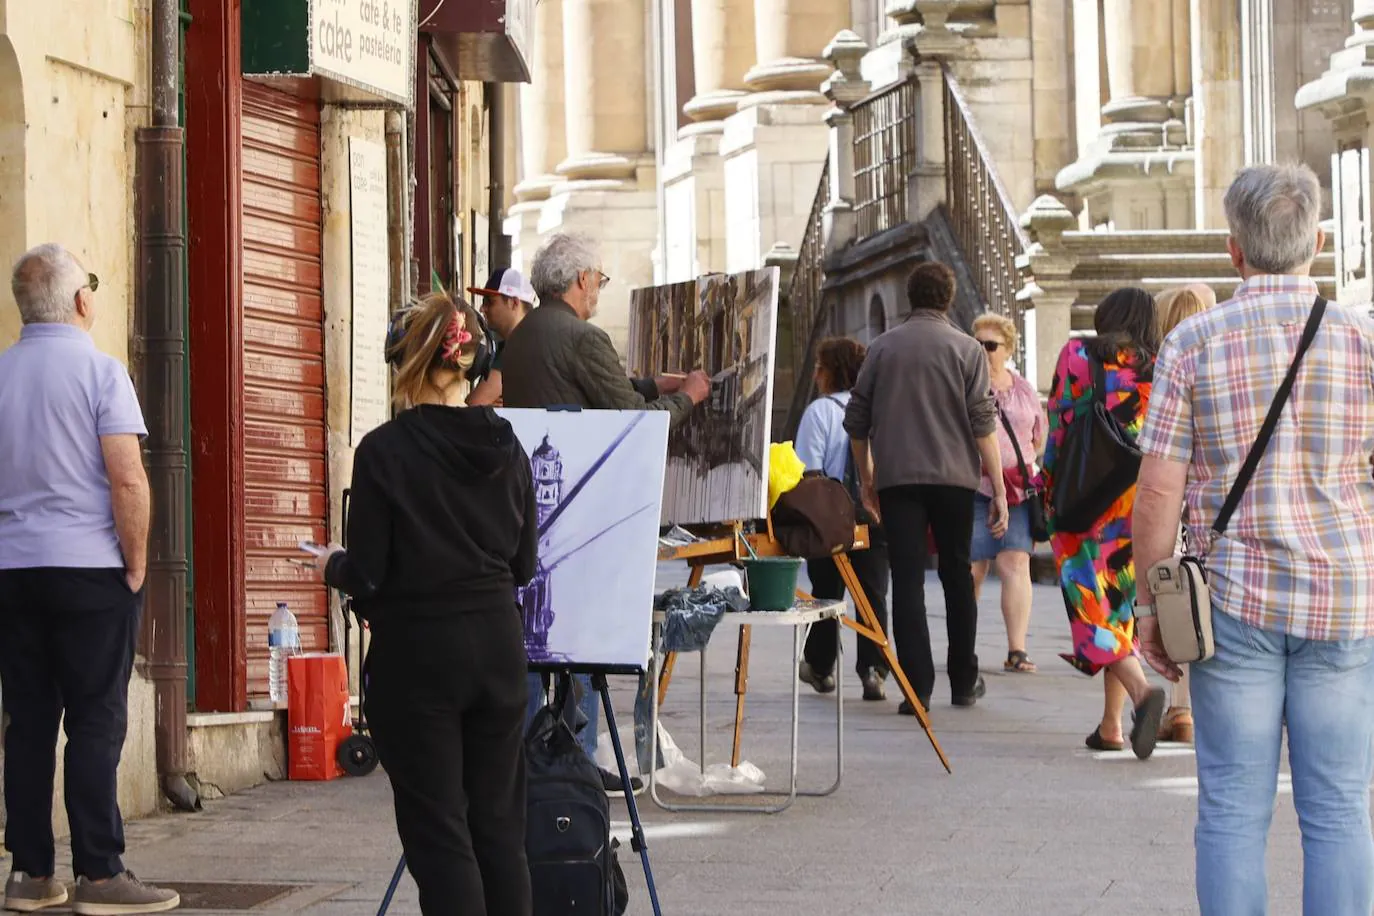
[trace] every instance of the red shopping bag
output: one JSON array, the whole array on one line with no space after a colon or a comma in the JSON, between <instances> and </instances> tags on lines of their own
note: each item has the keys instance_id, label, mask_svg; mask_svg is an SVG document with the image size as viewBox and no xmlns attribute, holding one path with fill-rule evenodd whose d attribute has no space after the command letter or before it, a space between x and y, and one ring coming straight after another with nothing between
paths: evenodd
<instances>
[{"instance_id":1,"label":"red shopping bag","mask_svg":"<svg viewBox=\"0 0 1374 916\"><path fill-rule=\"evenodd\" d=\"M337 747L350 736L352 727L347 667L343 655L309 654L288 658L288 775L291 780L329 780L343 776L343 771L337 761Z\"/></svg>"}]
</instances>

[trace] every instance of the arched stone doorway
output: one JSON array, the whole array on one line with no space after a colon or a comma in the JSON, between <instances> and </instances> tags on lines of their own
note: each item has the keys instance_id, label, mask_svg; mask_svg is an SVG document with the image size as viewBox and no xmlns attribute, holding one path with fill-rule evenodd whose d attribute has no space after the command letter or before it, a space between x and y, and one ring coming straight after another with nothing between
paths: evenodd
<instances>
[{"instance_id":1,"label":"arched stone doorway","mask_svg":"<svg viewBox=\"0 0 1374 916\"><path fill-rule=\"evenodd\" d=\"M23 88L18 60L9 35L0 34L0 265L7 279L10 267L26 248L26 203L25 118ZM0 284L0 350L18 338L20 320L6 281ZM0 0L0 22L5 21L5 1Z\"/></svg>"},{"instance_id":2,"label":"arched stone doorway","mask_svg":"<svg viewBox=\"0 0 1374 916\"><path fill-rule=\"evenodd\" d=\"M871 342L888 329L888 321L885 306L879 294L874 294L870 302L867 329L867 344Z\"/></svg>"}]
</instances>

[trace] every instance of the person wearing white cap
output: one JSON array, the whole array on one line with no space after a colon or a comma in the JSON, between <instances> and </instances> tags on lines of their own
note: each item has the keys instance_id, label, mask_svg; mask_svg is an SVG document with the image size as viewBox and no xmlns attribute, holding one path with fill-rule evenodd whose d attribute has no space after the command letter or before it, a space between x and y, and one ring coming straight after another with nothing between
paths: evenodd
<instances>
[{"instance_id":1,"label":"person wearing white cap","mask_svg":"<svg viewBox=\"0 0 1374 916\"><path fill-rule=\"evenodd\" d=\"M502 402L501 358L505 343L518 325L529 313L534 304L535 293L528 280L518 271L512 268L497 268L491 275L486 286L467 288L470 294L482 297L480 311L492 331L500 338L490 371L485 379L473 390L467 401L468 406L500 406Z\"/></svg>"}]
</instances>

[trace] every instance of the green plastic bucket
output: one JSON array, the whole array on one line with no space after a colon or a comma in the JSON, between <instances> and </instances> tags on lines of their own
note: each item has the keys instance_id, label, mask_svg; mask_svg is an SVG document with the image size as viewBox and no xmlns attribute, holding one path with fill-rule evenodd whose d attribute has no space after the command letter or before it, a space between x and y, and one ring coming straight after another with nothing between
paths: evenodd
<instances>
[{"instance_id":1,"label":"green plastic bucket","mask_svg":"<svg viewBox=\"0 0 1374 916\"><path fill-rule=\"evenodd\" d=\"M747 586L752 609L758 611L780 611L793 607L799 571L802 564L802 559L790 557L765 557L744 560Z\"/></svg>"}]
</instances>

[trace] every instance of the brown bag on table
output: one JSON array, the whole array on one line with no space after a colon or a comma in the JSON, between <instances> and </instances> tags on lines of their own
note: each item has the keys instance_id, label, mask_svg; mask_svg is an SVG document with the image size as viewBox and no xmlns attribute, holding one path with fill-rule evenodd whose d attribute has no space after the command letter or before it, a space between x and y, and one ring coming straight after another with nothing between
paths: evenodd
<instances>
[{"instance_id":1,"label":"brown bag on table","mask_svg":"<svg viewBox=\"0 0 1374 916\"><path fill-rule=\"evenodd\" d=\"M771 513L774 537L788 555L809 559L828 557L848 549L853 544L855 527L855 506L851 497L841 482L816 474L807 474L797 485L780 496Z\"/></svg>"}]
</instances>

